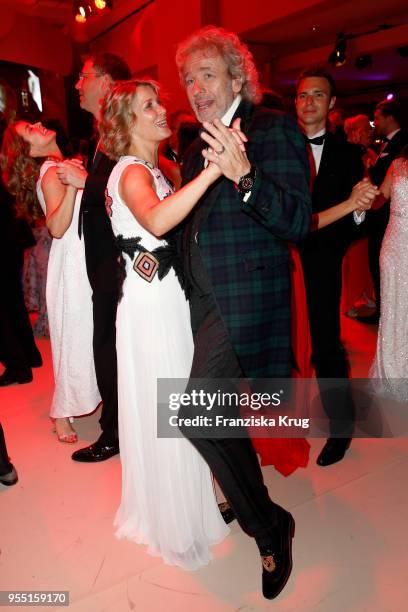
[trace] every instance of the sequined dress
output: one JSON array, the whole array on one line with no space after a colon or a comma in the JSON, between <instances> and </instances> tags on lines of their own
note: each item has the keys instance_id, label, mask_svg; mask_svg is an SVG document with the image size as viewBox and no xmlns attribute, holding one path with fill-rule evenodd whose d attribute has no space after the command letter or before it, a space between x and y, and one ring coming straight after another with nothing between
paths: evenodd
<instances>
[{"instance_id":1,"label":"sequined dress","mask_svg":"<svg viewBox=\"0 0 408 612\"><path fill-rule=\"evenodd\" d=\"M212 557L209 546L223 540L229 531L220 515L214 494L212 479L208 466L190 442L183 438L157 438L157 378L189 378L194 349L190 321L189 307L173 268L159 281L158 274L149 282L132 268L138 253L131 257L125 252L126 276L123 285L123 295L118 305L117 318L118 396L120 454L122 465L122 498L115 520L117 537L147 545L149 554L161 556L166 563L177 565L185 569L195 569L209 562ZM123 156L113 169L107 184L107 208L114 234L124 239L141 238L140 244L149 251L166 245L166 241L158 239L142 227L120 197L118 187L122 173L129 164L142 164L151 171L157 196L162 199L171 194L172 190L160 170L132 156Z\"/></svg>"},{"instance_id":2,"label":"sequined dress","mask_svg":"<svg viewBox=\"0 0 408 612\"><path fill-rule=\"evenodd\" d=\"M402 401L408 400L408 161L399 157L393 162L392 167L390 217L382 245L380 260L381 284L381 292L382 300L376 352L375 358L370 370L370 377L374 378L373 384L375 389L378 393L390 396Z\"/></svg>"}]
</instances>

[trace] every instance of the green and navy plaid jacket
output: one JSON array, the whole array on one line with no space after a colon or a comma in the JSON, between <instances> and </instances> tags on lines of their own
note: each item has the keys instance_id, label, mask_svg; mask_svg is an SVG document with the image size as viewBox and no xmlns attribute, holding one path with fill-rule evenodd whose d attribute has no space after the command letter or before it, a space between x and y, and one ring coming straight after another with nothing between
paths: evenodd
<instances>
[{"instance_id":1,"label":"green and navy plaid jacket","mask_svg":"<svg viewBox=\"0 0 408 612\"><path fill-rule=\"evenodd\" d=\"M286 114L251 105L242 100L234 117L241 117L241 128L248 138L247 154L250 161L258 169L254 188L248 201L243 203L233 183L225 178L219 179L206 193L198 204L208 206L209 212L198 236L200 250L218 306L244 373L248 377L267 377L290 376L292 362L290 329L291 325L291 311L290 260L288 242L297 242L308 234L311 223L311 204L308 186L309 168L304 139L293 119ZM204 165L201 151L205 143L198 139L190 148L183 166L183 183L187 182L199 173ZM186 221L187 225L193 221L194 209Z\"/></svg>"}]
</instances>

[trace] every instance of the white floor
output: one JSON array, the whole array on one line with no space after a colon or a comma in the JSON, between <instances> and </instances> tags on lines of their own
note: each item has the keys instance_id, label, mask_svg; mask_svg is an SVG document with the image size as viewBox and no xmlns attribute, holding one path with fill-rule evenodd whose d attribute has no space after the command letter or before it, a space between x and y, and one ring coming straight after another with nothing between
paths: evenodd
<instances>
[{"instance_id":1,"label":"white floor","mask_svg":"<svg viewBox=\"0 0 408 612\"><path fill-rule=\"evenodd\" d=\"M118 456L100 464L77 464L69 458L74 447L56 442L46 415L53 389L48 341L40 341L39 345L45 360L45 367L35 371L34 383L0 390L0 416L6 435L10 455L18 470L20 481L15 487L0 487L0 590L69 590L71 610L77 612L186 612L220 612L269 610L305 612L399 612L408 609L408 564L406 527L408 502L408 439L355 440L345 460L331 467L319 468L314 461L322 441L312 440L311 464L286 479L269 466L263 471L271 496L293 513L296 521L296 536L294 542L294 571L284 592L273 602L264 601L260 592L260 565L255 544L233 523L231 535L214 550L214 559L210 565L194 573L186 573L146 554L145 547L114 539L112 522L120 494L120 464ZM365 375L374 345L375 328L347 320L346 337L360 336L358 348L349 343L354 375ZM94 441L98 434L97 415L76 421L81 446Z\"/></svg>"}]
</instances>

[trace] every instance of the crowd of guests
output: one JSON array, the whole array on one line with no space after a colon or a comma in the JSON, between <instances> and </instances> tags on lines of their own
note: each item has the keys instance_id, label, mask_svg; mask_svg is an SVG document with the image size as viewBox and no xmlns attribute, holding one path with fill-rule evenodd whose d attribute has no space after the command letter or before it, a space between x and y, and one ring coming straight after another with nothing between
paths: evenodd
<instances>
[{"instance_id":1,"label":"crowd of guests","mask_svg":"<svg viewBox=\"0 0 408 612\"><path fill-rule=\"evenodd\" d=\"M195 569L211 560L210 546L228 535L227 523L235 519L256 542L261 558L263 595L270 600L282 591L292 571L293 516L269 497L254 446L246 432L239 438L210 436L204 426L192 430L185 424L194 413L184 405L179 411L181 438L157 438L157 378L188 379L187 392L195 391L198 378L208 393L216 388L217 380L290 378L295 354L299 376L309 376L312 365L317 378L349 379L348 359L340 338L340 307L343 259L352 241L366 230L380 327L373 376L387 379L406 375L408 355L400 325L406 316L407 300L403 298L408 175L406 141L399 104L380 101L374 119L377 135L388 139L378 152L373 151L370 119L363 115L332 120L333 133L328 130L329 114L335 111L336 86L332 76L323 68L309 68L299 76L295 101L297 119L282 110L282 99L272 91L262 94L252 55L235 34L209 25L179 44L175 60L192 109L172 114L169 127L158 84L150 79L134 80L123 58L107 53L87 57L76 84L82 109L92 114L99 128L95 154L87 162L64 156L53 129L9 118L1 146L4 185L26 211L40 205L51 240L46 291L55 383L51 413L60 442L77 442L72 418L92 412L102 401L100 437L91 445L73 452L73 461L100 462L120 453L122 464L122 500L115 519L117 535L147 545L149 552L186 569ZM322 392L321 399L330 424L330 435L316 461L322 467L342 460L353 437L355 409L347 381L336 393ZM0 431L0 483L13 484L17 478ZM0 353L6 369L0 378L1 385L30 381ZM211 473L219 483L226 500L219 509L213 492ZM292 301L294 286L302 286L305 305ZM381 293L379 278L380 247L391 209L391 218L381 257ZM36 366L34 346L26 368ZM311 346L292 340L293 330ZM14 292L22 300L21 284Z\"/></svg>"}]
</instances>

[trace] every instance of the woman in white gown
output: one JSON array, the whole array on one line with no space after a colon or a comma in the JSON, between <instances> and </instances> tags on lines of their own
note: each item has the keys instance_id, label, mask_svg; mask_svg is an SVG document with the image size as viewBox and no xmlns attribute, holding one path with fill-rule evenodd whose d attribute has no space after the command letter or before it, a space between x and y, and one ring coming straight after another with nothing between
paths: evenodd
<instances>
[{"instance_id":1,"label":"woman in white gown","mask_svg":"<svg viewBox=\"0 0 408 612\"><path fill-rule=\"evenodd\" d=\"M50 415L54 419L57 436L61 442L77 442L77 436L70 422L73 417L83 415L93 411L100 401L94 366L92 346L92 298L86 271L84 246L78 235L78 217L82 190L62 185L56 174L57 163L62 160L62 155L56 143L56 133L43 127L41 123L29 124L23 120L9 125L4 135L2 154L6 162L5 173L6 181L20 202L31 201L37 196L46 218L47 227L53 238L48 262L46 296L50 333L55 386Z\"/></svg>"},{"instance_id":2,"label":"woman in white gown","mask_svg":"<svg viewBox=\"0 0 408 612\"><path fill-rule=\"evenodd\" d=\"M383 202L391 197L390 208L390 217L382 245L380 257L381 289L382 300L375 359L370 370L370 377L374 379L373 384L376 391L404 402L408 401L408 148L406 147L401 156L392 163L380 189L383 195Z\"/></svg>"},{"instance_id":3,"label":"woman in white gown","mask_svg":"<svg viewBox=\"0 0 408 612\"><path fill-rule=\"evenodd\" d=\"M122 500L115 520L117 535L147 545L149 553L162 556L165 562L187 569L195 569L209 562L211 555L209 546L222 540L229 531L220 514L214 493L211 475L207 465L189 441L183 438L157 438L157 378L189 378L194 349L190 321L189 306L175 271L175 260L162 279L163 261L155 274L146 258L145 250L159 257L156 249L169 244L161 237L184 218L212 182L221 175L218 168L211 164L191 183L176 193L158 168L158 147L160 142L169 136L165 110L159 101L157 85L148 81L132 81L115 86L102 107L101 142L107 154L118 161L109 178L107 188L107 208L113 230L124 253L126 275L117 314L118 387L120 453L122 465ZM133 241L133 251L126 248Z\"/></svg>"}]
</instances>

